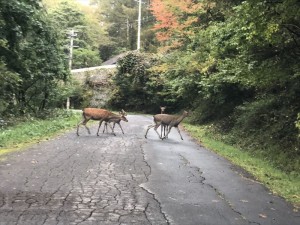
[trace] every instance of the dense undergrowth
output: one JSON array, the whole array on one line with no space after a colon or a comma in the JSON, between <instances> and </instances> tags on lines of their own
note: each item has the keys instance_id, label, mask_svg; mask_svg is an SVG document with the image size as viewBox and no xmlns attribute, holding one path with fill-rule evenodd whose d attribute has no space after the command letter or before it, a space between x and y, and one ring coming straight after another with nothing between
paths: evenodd
<instances>
[{"instance_id":1,"label":"dense undergrowth","mask_svg":"<svg viewBox=\"0 0 300 225\"><path fill-rule=\"evenodd\" d=\"M72 111L54 111L56 112L51 112L51 116L49 113L47 119L35 118L31 117L23 118L13 122L10 122L9 125L2 126L0 129L0 156L23 147L24 146L41 141L42 140L48 139L66 130L74 127L78 123L80 116L79 114Z\"/></svg>"}]
</instances>

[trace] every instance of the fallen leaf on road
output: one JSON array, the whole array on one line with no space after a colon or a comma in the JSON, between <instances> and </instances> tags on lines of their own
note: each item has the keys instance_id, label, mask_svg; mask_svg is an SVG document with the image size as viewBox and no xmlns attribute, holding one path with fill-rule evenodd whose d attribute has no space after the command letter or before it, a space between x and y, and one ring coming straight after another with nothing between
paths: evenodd
<instances>
[{"instance_id":1,"label":"fallen leaf on road","mask_svg":"<svg viewBox=\"0 0 300 225\"><path fill-rule=\"evenodd\" d=\"M259 217L263 218L267 218L268 217L264 214L259 214Z\"/></svg>"}]
</instances>

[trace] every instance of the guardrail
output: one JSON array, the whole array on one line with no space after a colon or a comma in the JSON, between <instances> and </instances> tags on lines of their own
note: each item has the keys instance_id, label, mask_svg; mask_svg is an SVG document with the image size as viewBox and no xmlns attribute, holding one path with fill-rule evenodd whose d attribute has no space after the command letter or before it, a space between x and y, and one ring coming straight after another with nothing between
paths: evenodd
<instances>
[{"instance_id":1,"label":"guardrail","mask_svg":"<svg viewBox=\"0 0 300 225\"><path fill-rule=\"evenodd\" d=\"M103 66L92 67L86 68L74 69L70 71L72 72L81 72L94 70L99 69L111 68L115 68L117 66L115 65L105 65Z\"/></svg>"}]
</instances>

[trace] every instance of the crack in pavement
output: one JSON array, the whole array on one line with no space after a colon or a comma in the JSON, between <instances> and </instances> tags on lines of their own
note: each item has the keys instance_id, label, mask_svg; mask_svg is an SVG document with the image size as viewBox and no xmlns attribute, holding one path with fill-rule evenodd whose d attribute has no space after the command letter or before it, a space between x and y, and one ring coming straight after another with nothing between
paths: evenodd
<instances>
[{"instance_id":1,"label":"crack in pavement","mask_svg":"<svg viewBox=\"0 0 300 225\"><path fill-rule=\"evenodd\" d=\"M143 160L146 165L149 169L149 174L148 174L144 177L146 177L146 182L142 184L138 185L142 188L147 192L153 196L153 200L154 198L157 202L159 206L160 211L162 214L165 220L167 225L170 225L169 219L168 219L166 214L163 212L162 208L161 203L155 195L155 194L150 191L150 190L145 187L145 184L149 181L149 177L151 174L151 167L146 160L145 156L145 152L143 148L143 146L141 143L140 148L141 149L143 156Z\"/></svg>"},{"instance_id":2,"label":"crack in pavement","mask_svg":"<svg viewBox=\"0 0 300 225\"><path fill-rule=\"evenodd\" d=\"M68 133L65 137L42 143L32 149L23 153L21 157L11 160L17 160L14 164L17 170L5 167L8 172L4 171L0 174L0 179L4 181L0 185L1 190L0 197L0 225L7 224L23 225L28 224L43 224L47 225L76 224L81 225L105 222L112 225L119 224L146 225L167 224L165 216L161 210L160 204L153 195L139 185L148 180L151 170L144 157L141 140L136 141L137 135L131 134L126 137L102 136L97 137L87 136L78 138ZM36 156L34 166L23 171L21 167L26 167L32 158L33 151ZM12 184L19 191L11 191ZM35 153L44 151L43 155ZM93 143L84 144L88 141Z\"/></svg>"},{"instance_id":3,"label":"crack in pavement","mask_svg":"<svg viewBox=\"0 0 300 225\"><path fill-rule=\"evenodd\" d=\"M260 223L248 220L243 214L233 207L233 206L229 199L227 199L225 195L219 190L211 184L209 184L205 177L204 178L203 173L199 167L194 166L190 166L190 163L183 155L179 154L181 161L183 161L183 165L187 168L188 168L188 172L190 175L189 177L188 175L189 182L196 182L209 187L216 193L218 197L228 205L230 209L238 215L245 221L246 221L250 224L255 224L260 225Z\"/></svg>"},{"instance_id":4,"label":"crack in pavement","mask_svg":"<svg viewBox=\"0 0 300 225\"><path fill-rule=\"evenodd\" d=\"M209 221L218 221L214 224L222 224L223 220L232 222L236 224L259 224L242 218L242 209L236 207L240 204L232 205L234 199L229 192L217 189L218 183L206 180L209 174L203 174L200 167L192 166L189 161L177 152L184 152L184 146L195 148L188 142L179 142L169 139L163 142L154 140L145 140L141 133L148 118L140 115L139 125L133 125L127 133L114 136L110 134L76 136L75 132L66 134L56 139L38 144L24 152L10 155L7 162L0 161L0 225L42 225L127 225L169 225L174 223L181 224L202 224L213 224ZM217 199L221 204L210 202L212 196ZM160 157L166 161L155 162ZM159 171L168 176L162 177ZM191 151L183 154L191 154L193 149ZM239 220L235 223L235 216ZM267 221L262 218L258 221ZM185 215L181 214L183 208ZM97 125L93 128L97 131ZM250 218L255 220L255 216Z\"/></svg>"}]
</instances>

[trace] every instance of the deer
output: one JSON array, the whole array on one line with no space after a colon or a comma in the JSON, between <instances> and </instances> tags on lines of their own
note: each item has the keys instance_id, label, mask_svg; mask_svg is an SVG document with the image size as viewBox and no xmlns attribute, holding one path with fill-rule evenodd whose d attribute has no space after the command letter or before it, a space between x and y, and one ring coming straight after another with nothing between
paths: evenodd
<instances>
[{"instance_id":1,"label":"deer","mask_svg":"<svg viewBox=\"0 0 300 225\"><path fill-rule=\"evenodd\" d=\"M154 118L154 125L149 125L146 132L145 137L146 138L147 138L147 134L149 130L149 129L154 128L155 132L158 134L159 138L163 140L168 137L168 135L173 127L177 128L177 130L182 140L183 140L182 136L178 127L178 126L183 120L183 119L189 115L189 112L185 111L180 115L176 115L162 114L157 114L153 116ZM164 137L160 136L158 132L157 133L157 128L161 125L166 125L168 126L168 130L166 135Z\"/></svg>"},{"instance_id":2,"label":"deer","mask_svg":"<svg viewBox=\"0 0 300 225\"><path fill-rule=\"evenodd\" d=\"M163 107L161 106L160 106L161 112L161 114L164 114L165 113L165 109L168 107L164 106Z\"/></svg>"},{"instance_id":3,"label":"deer","mask_svg":"<svg viewBox=\"0 0 300 225\"><path fill-rule=\"evenodd\" d=\"M104 109L92 108L84 108L83 111L82 115L83 119L82 121L78 123L77 128L77 136L79 136L79 128L81 124L84 125L90 135L90 131L89 129L86 125L89 120L94 120L99 121L99 126L97 132L97 136L99 136L99 132L101 125L103 121L107 122L114 119L120 119L125 121L128 122L128 121L125 116L120 116L109 111ZM114 130L111 126L109 122L108 124L111 129L113 134L115 135Z\"/></svg>"},{"instance_id":4,"label":"deer","mask_svg":"<svg viewBox=\"0 0 300 225\"><path fill-rule=\"evenodd\" d=\"M123 120L122 118L124 117L126 120L123 121L127 122L128 122L128 121L125 116L127 116L127 113L122 109L119 113L119 118L110 118L106 123L105 121L103 132L104 134L105 130L108 131L107 125L112 122L113 124L113 130L114 128L116 123L118 124L121 129L123 134L124 134L124 132L121 125L120 124L121 120Z\"/></svg>"}]
</instances>

